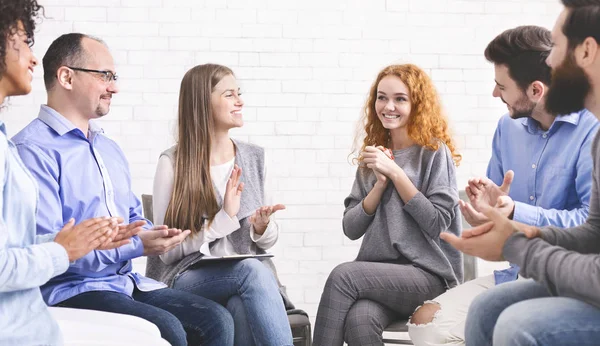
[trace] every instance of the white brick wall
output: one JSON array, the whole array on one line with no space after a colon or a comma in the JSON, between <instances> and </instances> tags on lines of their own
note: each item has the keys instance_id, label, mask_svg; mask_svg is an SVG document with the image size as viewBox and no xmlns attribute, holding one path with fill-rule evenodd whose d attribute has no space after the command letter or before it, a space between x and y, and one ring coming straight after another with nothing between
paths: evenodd
<instances>
[{"instance_id":1,"label":"white brick wall","mask_svg":"<svg viewBox=\"0 0 600 346\"><path fill-rule=\"evenodd\" d=\"M492 98L493 70L483 57L485 45L502 30L524 24L537 24L550 28L560 8L558 0L326 0L43 0L48 18L38 28L34 50L40 60L51 41L64 32L79 31L103 38L113 50L120 78L121 93L113 98L113 111L101 122L109 134L119 142L130 160L136 193L150 193L158 154L173 143L178 87L185 70L197 64L211 62L226 64L235 71L244 88L246 126L233 132L239 138L266 146L274 161L271 173L277 202L285 203L289 209L278 214L283 231L274 251L281 276L296 304L314 316L324 281L335 264L355 258L359 244L343 237L341 229L342 202L352 185L354 168L347 163L355 124L369 87L379 69L390 63L414 62L430 72L441 94L458 144L464 159L458 170L458 183L461 188L471 176L484 174L496 121L505 110L500 101ZM13 135L36 116L39 105L46 100L40 67L35 72L34 91L30 96L10 99L10 107L0 114ZM480 272L488 274L493 266L484 262Z\"/></svg>"}]
</instances>

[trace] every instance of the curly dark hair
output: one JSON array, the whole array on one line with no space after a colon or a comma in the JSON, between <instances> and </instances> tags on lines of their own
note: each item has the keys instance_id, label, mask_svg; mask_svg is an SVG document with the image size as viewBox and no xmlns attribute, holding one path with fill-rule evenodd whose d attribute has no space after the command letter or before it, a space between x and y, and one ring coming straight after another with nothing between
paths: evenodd
<instances>
[{"instance_id":1,"label":"curly dark hair","mask_svg":"<svg viewBox=\"0 0 600 346\"><path fill-rule=\"evenodd\" d=\"M43 7L38 4L37 0L0 0L0 79L1 79L6 69L6 53L7 41L11 35L15 33L17 29L18 22L21 21L32 46L34 42L34 33L38 16L40 11L43 11Z\"/></svg>"}]
</instances>

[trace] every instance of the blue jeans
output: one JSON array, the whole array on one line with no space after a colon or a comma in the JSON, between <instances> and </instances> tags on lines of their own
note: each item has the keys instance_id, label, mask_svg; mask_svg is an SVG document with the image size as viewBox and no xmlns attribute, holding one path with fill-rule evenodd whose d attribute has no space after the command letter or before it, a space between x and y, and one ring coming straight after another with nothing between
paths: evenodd
<instances>
[{"instance_id":1,"label":"blue jeans","mask_svg":"<svg viewBox=\"0 0 600 346\"><path fill-rule=\"evenodd\" d=\"M207 264L189 269L181 274L175 279L173 287L180 290L193 293L219 303L226 307L233 317L235 328L235 345L268 345L281 346L292 345L292 335L284 305L275 278L270 270L257 259L245 259L240 261L228 261L219 263Z\"/></svg>"},{"instance_id":2,"label":"blue jeans","mask_svg":"<svg viewBox=\"0 0 600 346\"><path fill-rule=\"evenodd\" d=\"M469 309L466 322L465 334L466 344L475 346L494 345L500 346L509 345L513 346L533 345L597 345L600 337L600 309L576 299L563 297L552 297L544 286L532 280L525 280L502 284L492 288L476 297Z\"/></svg>"},{"instance_id":3,"label":"blue jeans","mask_svg":"<svg viewBox=\"0 0 600 346\"><path fill-rule=\"evenodd\" d=\"M160 289L148 292L141 291L136 288L131 297L121 293L106 291L92 291L83 293L61 302L58 306L95 310L132 315L145 319L153 323L159 328L162 338L166 340L173 346L185 346L210 345L214 346L233 345L233 323L231 315L226 309L212 301L184 292L168 288Z\"/></svg>"}]
</instances>

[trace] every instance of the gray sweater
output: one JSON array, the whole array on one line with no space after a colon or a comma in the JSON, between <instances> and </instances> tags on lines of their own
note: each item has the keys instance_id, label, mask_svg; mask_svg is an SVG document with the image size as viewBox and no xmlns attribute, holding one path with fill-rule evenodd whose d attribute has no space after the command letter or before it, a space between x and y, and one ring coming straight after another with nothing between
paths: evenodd
<instances>
[{"instance_id":1,"label":"gray sweater","mask_svg":"<svg viewBox=\"0 0 600 346\"><path fill-rule=\"evenodd\" d=\"M439 238L440 233L446 231L459 235L461 231L461 223L455 174L455 167L449 149L442 143L436 152L417 145L401 150L394 150L395 161L404 171L419 192L408 203L404 203L391 181L382 195L381 201L373 215L368 215L363 208L362 202L377 181L371 169L357 168L356 178L351 193L345 200L345 210L343 220L343 229L346 236L353 240L364 236L356 261L411 263L418 266L441 277L449 288L462 282L463 272L462 258L461 253Z\"/></svg>"},{"instance_id":2,"label":"gray sweater","mask_svg":"<svg viewBox=\"0 0 600 346\"><path fill-rule=\"evenodd\" d=\"M595 136L592 146L593 165L592 190L588 217L585 223L579 226L563 229L551 226L542 228L542 238L528 239L521 233L516 233L508 239L504 246L503 252L505 259L520 266L520 274L528 278L532 278L546 286L552 295L575 298L600 308L600 242L600 197L599 193L600 175L600 132Z\"/></svg>"}]
</instances>

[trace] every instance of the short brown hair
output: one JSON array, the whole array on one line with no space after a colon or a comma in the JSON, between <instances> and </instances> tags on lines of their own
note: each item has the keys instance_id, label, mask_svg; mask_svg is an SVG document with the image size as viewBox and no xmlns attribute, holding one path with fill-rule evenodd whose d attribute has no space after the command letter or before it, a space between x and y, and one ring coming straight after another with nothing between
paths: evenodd
<instances>
[{"instance_id":1,"label":"short brown hair","mask_svg":"<svg viewBox=\"0 0 600 346\"><path fill-rule=\"evenodd\" d=\"M520 26L513 29L506 30L491 41L486 48L484 53L487 60L497 65L507 65L510 77L514 80L521 89L525 90L529 85L535 81L540 81L546 85L550 85L551 77L551 68L544 62L550 53L552 46L551 32L547 29L537 26Z\"/></svg>"}]
</instances>

